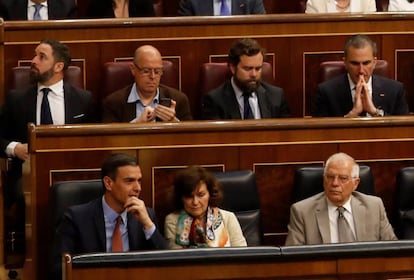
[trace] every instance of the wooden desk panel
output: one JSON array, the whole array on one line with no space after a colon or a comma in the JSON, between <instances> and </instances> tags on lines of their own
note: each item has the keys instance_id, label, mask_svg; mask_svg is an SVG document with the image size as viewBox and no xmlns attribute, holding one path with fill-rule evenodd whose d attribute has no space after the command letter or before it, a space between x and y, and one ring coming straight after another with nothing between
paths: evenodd
<instances>
[{"instance_id":1,"label":"wooden desk panel","mask_svg":"<svg viewBox=\"0 0 414 280\"><path fill-rule=\"evenodd\" d=\"M369 165L374 172L377 194L383 198L389 215L394 210L392 196L395 190L395 175L399 168L414 164L414 117L390 117L386 118L346 119L342 118L266 120L258 121L190 122L173 124L152 123L148 124L105 124L76 126L30 127L30 140L32 204L37 206L32 210L33 243L28 244L34 254L27 256L39 280L43 278L46 268L44 262L44 249L41 253L38 248L47 248L47 242L41 233L47 225L46 220L48 209L48 190L52 183L58 180L97 178L102 161L109 153L123 151L138 157L143 173L143 182L142 198L158 212L160 223L171 208L167 199L174 173L185 166L192 164L200 164L214 170L234 170L249 169L256 172L262 208L266 245L280 245L284 243L288 220L294 171L299 167L313 165L321 165L328 156L335 152L342 151L349 153L359 162Z\"/></svg>"},{"instance_id":2,"label":"wooden desk panel","mask_svg":"<svg viewBox=\"0 0 414 280\"><path fill-rule=\"evenodd\" d=\"M391 76L405 82L411 111L414 111L414 82L411 78L414 74L411 66L414 62L412 47L414 43L413 29L414 15L410 14L380 14L322 15L289 14L238 16L228 18L212 17L178 17L88 20L35 22L28 23L22 21L6 22L4 28L4 61L0 59L0 68L5 70L5 91L10 89L10 69L18 64L20 60L31 60L36 45L43 37L50 37L69 44L73 58L85 67L87 89L91 90L100 101L101 67L105 62L132 56L136 47L143 44L152 44L159 48L162 55L180 60L180 78L182 89L189 97L192 111L196 118L200 118L200 102L201 98L198 94L198 67L203 63L220 59L226 56L229 48L234 39L242 37L251 37L256 39L266 48L268 61L273 65L277 84L285 89L293 117L301 117L311 114L312 97L315 93L318 77L318 66L321 61L341 58L345 40L352 34L363 33L370 35L378 44L378 57L389 62ZM0 103L4 97L4 90L0 87Z\"/></svg>"}]
</instances>

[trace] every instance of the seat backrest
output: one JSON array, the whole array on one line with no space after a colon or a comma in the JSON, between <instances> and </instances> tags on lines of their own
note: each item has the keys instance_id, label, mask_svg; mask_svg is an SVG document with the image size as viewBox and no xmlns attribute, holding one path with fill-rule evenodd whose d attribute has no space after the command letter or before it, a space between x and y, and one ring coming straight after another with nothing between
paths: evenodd
<instances>
[{"instance_id":1,"label":"seat backrest","mask_svg":"<svg viewBox=\"0 0 414 280\"><path fill-rule=\"evenodd\" d=\"M134 78L130 71L130 67L131 61L119 61L117 62L108 62L103 65L102 72L101 94L100 98L104 98L110 94L134 82ZM179 89L179 72L171 61L163 60L163 74L160 83L173 88Z\"/></svg>"},{"instance_id":2,"label":"seat backrest","mask_svg":"<svg viewBox=\"0 0 414 280\"><path fill-rule=\"evenodd\" d=\"M397 212L396 223L396 233L400 239L414 239L414 167L405 167L400 170L397 174L396 183L396 198L395 200Z\"/></svg>"},{"instance_id":3,"label":"seat backrest","mask_svg":"<svg viewBox=\"0 0 414 280\"><path fill-rule=\"evenodd\" d=\"M214 174L221 184L222 186L224 199L221 207L226 210L234 212L238 219L247 242L248 246L260 246L263 242L263 231L262 226L260 204L256 181L255 173L249 170L244 170L242 171L236 171L218 172Z\"/></svg>"},{"instance_id":4,"label":"seat backrest","mask_svg":"<svg viewBox=\"0 0 414 280\"><path fill-rule=\"evenodd\" d=\"M49 279L60 279L61 271L60 263L58 260L61 258L60 253L60 235L58 229L62 219L65 209L71 206L86 203L103 195L104 192L102 180L78 180L57 182L53 184L49 191L49 205L50 209L49 224L49 241L50 251L46 251L51 254L48 256L50 265L50 275Z\"/></svg>"},{"instance_id":5,"label":"seat backrest","mask_svg":"<svg viewBox=\"0 0 414 280\"><path fill-rule=\"evenodd\" d=\"M55 227L60 224L61 219L64 212L66 208L73 205L82 204L92 200L98 197L103 195L104 192L102 180L83 180L63 181L54 183L50 190L50 208L52 212L53 216L53 224Z\"/></svg>"},{"instance_id":6,"label":"seat backrest","mask_svg":"<svg viewBox=\"0 0 414 280\"><path fill-rule=\"evenodd\" d=\"M319 82L321 82L329 80L339 75L347 73L346 72L345 63L342 61L325 61L320 64L319 71L320 69L319 76ZM377 63L373 73L376 75L380 75L389 78L389 74L388 65L387 61L383 60L377 60Z\"/></svg>"},{"instance_id":7,"label":"seat backrest","mask_svg":"<svg viewBox=\"0 0 414 280\"><path fill-rule=\"evenodd\" d=\"M12 72L11 89L22 89L27 87L31 85L30 76L30 66L18 66L12 68ZM71 65L66 69L64 80L74 86L85 89L85 86L81 68L79 66Z\"/></svg>"},{"instance_id":8,"label":"seat backrest","mask_svg":"<svg viewBox=\"0 0 414 280\"><path fill-rule=\"evenodd\" d=\"M324 168L321 166L317 167L305 167L297 169L295 173L293 190L292 199L293 203L304 199L321 192L324 190L323 185L323 176ZM358 186L357 191L367 194L375 195L374 180L371 170L369 166L360 165L360 182Z\"/></svg>"},{"instance_id":9,"label":"seat backrest","mask_svg":"<svg viewBox=\"0 0 414 280\"><path fill-rule=\"evenodd\" d=\"M232 75L227 63L223 62L211 62L209 63L205 63L200 66L199 77L199 92L201 97L205 95L210 91L216 88L229 79ZM264 62L262 72L262 80L271 84L275 84L275 81L271 64L267 62Z\"/></svg>"}]
</instances>

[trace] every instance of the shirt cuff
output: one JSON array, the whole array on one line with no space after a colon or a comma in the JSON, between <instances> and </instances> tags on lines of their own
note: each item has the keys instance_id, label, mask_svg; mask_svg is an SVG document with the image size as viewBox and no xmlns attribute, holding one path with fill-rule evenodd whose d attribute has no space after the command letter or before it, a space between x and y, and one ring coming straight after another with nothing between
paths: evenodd
<instances>
[{"instance_id":1,"label":"shirt cuff","mask_svg":"<svg viewBox=\"0 0 414 280\"><path fill-rule=\"evenodd\" d=\"M144 232L146 240L149 240L155 231L156 229L156 227L154 223L153 226L149 229L145 230L144 228Z\"/></svg>"},{"instance_id":2,"label":"shirt cuff","mask_svg":"<svg viewBox=\"0 0 414 280\"><path fill-rule=\"evenodd\" d=\"M10 142L6 148L6 152L5 150L7 156L11 157L15 157L15 152L14 154L15 147L18 146L16 145L21 143L19 142L17 142L14 141Z\"/></svg>"}]
</instances>

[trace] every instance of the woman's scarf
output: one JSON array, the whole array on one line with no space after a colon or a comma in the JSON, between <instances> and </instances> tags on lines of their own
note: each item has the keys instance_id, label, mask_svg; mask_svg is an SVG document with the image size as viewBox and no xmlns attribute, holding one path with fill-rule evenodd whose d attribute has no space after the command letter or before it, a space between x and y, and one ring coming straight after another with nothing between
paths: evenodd
<instances>
[{"instance_id":1,"label":"woman's scarf","mask_svg":"<svg viewBox=\"0 0 414 280\"><path fill-rule=\"evenodd\" d=\"M205 226L200 224L184 210L180 210L176 228L176 243L184 247L198 248L199 247L230 247L229 235L224 223L222 215L217 207L208 207L207 211L206 224Z\"/></svg>"}]
</instances>

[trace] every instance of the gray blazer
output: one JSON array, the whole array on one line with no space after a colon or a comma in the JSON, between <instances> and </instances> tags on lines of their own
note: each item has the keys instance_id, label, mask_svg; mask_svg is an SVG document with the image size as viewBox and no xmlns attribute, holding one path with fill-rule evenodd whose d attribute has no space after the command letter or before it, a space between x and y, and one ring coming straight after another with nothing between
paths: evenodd
<instances>
[{"instance_id":1,"label":"gray blazer","mask_svg":"<svg viewBox=\"0 0 414 280\"><path fill-rule=\"evenodd\" d=\"M328 208L325 194L323 192L298 202L291 206L290 215L290 221L288 227L288 236L286 241L286 245L305 245L331 243L328 212ZM356 241L372 241L397 240L392 227L389 222L386 213L382 200L378 197L364 194L355 191L352 195L351 204L356 234Z\"/></svg>"}]
</instances>

